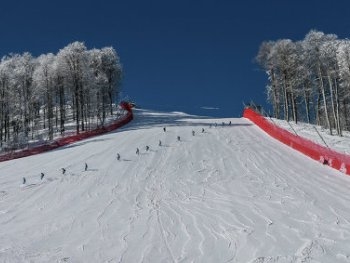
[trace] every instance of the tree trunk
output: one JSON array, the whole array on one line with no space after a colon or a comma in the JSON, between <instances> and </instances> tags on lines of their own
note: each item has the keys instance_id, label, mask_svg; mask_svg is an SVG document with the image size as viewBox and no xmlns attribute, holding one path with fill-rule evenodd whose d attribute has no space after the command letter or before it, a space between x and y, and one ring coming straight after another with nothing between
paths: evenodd
<instances>
[{"instance_id":1,"label":"tree trunk","mask_svg":"<svg viewBox=\"0 0 350 263\"><path fill-rule=\"evenodd\" d=\"M336 79L334 80L335 94L336 110L337 121L337 125L339 129L339 133L338 133L341 137L342 135L342 129L340 119L340 110L339 93L338 84Z\"/></svg>"},{"instance_id":2,"label":"tree trunk","mask_svg":"<svg viewBox=\"0 0 350 263\"><path fill-rule=\"evenodd\" d=\"M59 83L59 91L60 109L60 130L61 134L63 133L65 129L64 124L65 126L65 107L64 92L64 88L62 83Z\"/></svg>"},{"instance_id":3,"label":"tree trunk","mask_svg":"<svg viewBox=\"0 0 350 263\"><path fill-rule=\"evenodd\" d=\"M77 87L76 87L74 99L75 100L74 107L75 112L76 126L76 133L79 134L80 129L80 125L79 121L80 123L79 115L80 117L79 108L79 96Z\"/></svg>"},{"instance_id":4,"label":"tree trunk","mask_svg":"<svg viewBox=\"0 0 350 263\"><path fill-rule=\"evenodd\" d=\"M348 117L349 113L348 115L348 104L346 100L347 99L343 99L342 103L343 105L343 112L345 124L345 128L348 132L350 129L350 121Z\"/></svg>"},{"instance_id":5,"label":"tree trunk","mask_svg":"<svg viewBox=\"0 0 350 263\"><path fill-rule=\"evenodd\" d=\"M334 100L333 91L333 87L331 78L329 74L328 74L327 78L328 80L330 92L331 105L332 109L333 116L336 130L338 135L339 135L339 130L337 118L336 113Z\"/></svg>"},{"instance_id":6,"label":"tree trunk","mask_svg":"<svg viewBox=\"0 0 350 263\"><path fill-rule=\"evenodd\" d=\"M298 122L297 107L296 103L296 99L294 94L292 91L291 96L291 100L292 108L293 118L296 124Z\"/></svg>"},{"instance_id":7,"label":"tree trunk","mask_svg":"<svg viewBox=\"0 0 350 263\"><path fill-rule=\"evenodd\" d=\"M274 116L275 118L279 118L280 116L280 105L278 105L277 87L276 86L275 74L273 69L271 69L271 81L273 97L273 106Z\"/></svg>"},{"instance_id":8,"label":"tree trunk","mask_svg":"<svg viewBox=\"0 0 350 263\"><path fill-rule=\"evenodd\" d=\"M308 124L310 124L310 97L305 87L304 88L304 100L305 106L306 116Z\"/></svg>"},{"instance_id":9,"label":"tree trunk","mask_svg":"<svg viewBox=\"0 0 350 263\"><path fill-rule=\"evenodd\" d=\"M46 83L46 89L47 105L48 111L47 115L48 119L48 126L49 140L52 141L53 139L53 110L52 95L52 91L51 86L49 82L49 80L47 80Z\"/></svg>"},{"instance_id":10,"label":"tree trunk","mask_svg":"<svg viewBox=\"0 0 350 263\"><path fill-rule=\"evenodd\" d=\"M330 131L331 136L332 134L332 128L330 124L330 121L328 113L327 101L326 100L325 89L321 72L320 65L318 68L319 77L321 86L320 86L323 99L324 110L326 119L327 125Z\"/></svg>"},{"instance_id":11,"label":"tree trunk","mask_svg":"<svg viewBox=\"0 0 350 263\"><path fill-rule=\"evenodd\" d=\"M286 81L286 74L284 74L283 88L284 90L284 119L287 121L289 121L289 112L288 99L288 95Z\"/></svg>"},{"instance_id":12,"label":"tree trunk","mask_svg":"<svg viewBox=\"0 0 350 263\"><path fill-rule=\"evenodd\" d=\"M80 83L79 95L80 105L80 110L81 126L81 130L84 131L85 131L84 116L84 105L85 101L84 103L83 88L82 83Z\"/></svg>"}]
</instances>

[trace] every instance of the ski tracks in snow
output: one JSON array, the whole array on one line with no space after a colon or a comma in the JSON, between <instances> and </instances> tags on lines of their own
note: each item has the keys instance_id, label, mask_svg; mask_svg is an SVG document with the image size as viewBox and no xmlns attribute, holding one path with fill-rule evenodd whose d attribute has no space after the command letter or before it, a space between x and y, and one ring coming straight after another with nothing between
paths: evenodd
<instances>
[{"instance_id":1,"label":"ski tracks in snow","mask_svg":"<svg viewBox=\"0 0 350 263\"><path fill-rule=\"evenodd\" d=\"M172 123L163 131L163 123L157 122L158 116L148 112L148 123L142 123L142 116L136 116L136 122L120 132L107 134L96 140L87 140L82 143L44 154L14 161L0 167L1 174L13 174L15 166L19 174L34 174L43 167L49 182L22 192L15 180L9 176L2 177L0 182L9 187L0 189L0 221L2 232L0 236L0 260L45 262L48 258L52 262L289 262L349 262L350 218L348 189L350 182L340 174L304 157L268 137L245 119L231 119L232 125L207 126L220 120L192 119ZM61 167L68 169L65 175L60 174ZM89 164L89 170L83 171L85 162ZM116 159L117 152L121 155L121 161ZM140 149L140 155L135 154L136 147ZM206 132L200 132L203 126Z\"/></svg>"}]
</instances>

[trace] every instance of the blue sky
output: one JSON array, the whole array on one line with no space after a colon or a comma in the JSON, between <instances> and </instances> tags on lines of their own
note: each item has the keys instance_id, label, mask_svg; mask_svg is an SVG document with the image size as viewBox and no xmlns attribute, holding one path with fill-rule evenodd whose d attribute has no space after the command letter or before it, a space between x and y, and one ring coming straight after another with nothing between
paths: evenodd
<instances>
[{"instance_id":1,"label":"blue sky","mask_svg":"<svg viewBox=\"0 0 350 263\"><path fill-rule=\"evenodd\" d=\"M324 32L337 34L341 38L350 38L350 2L343 0L336 1L296 0L291 1L231 0L205 0L201 1L181 0L174 1L160 0L147 1L137 0L121 1L117 0L95 1L70 0L52 1L28 1L22 0L2 2L0 18L0 56L27 51L36 56L50 52L57 53L59 49L74 41L83 41L88 48L113 46L119 54L124 68L123 95L133 100L141 107L169 111L175 110L220 117L240 117L242 112L242 102L254 101L262 105L266 104L265 86L267 82L266 76L253 61L258 51L259 45L265 40L274 40L285 38L301 40L309 30L316 29ZM215 110L205 110L200 107L209 107L220 108Z\"/></svg>"}]
</instances>

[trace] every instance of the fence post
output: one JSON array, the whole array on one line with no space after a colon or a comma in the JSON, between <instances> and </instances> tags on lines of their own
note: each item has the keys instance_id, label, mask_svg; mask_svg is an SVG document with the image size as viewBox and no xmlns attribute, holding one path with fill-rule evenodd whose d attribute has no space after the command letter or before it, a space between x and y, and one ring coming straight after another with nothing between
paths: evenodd
<instances>
[{"instance_id":1,"label":"fence post","mask_svg":"<svg viewBox=\"0 0 350 263\"><path fill-rule=\"evenodd\" d=\"M324 139L316 128L315 126L312 126L315 130L323 142L325 144L328 149L329 147L325 141Z\"/></svg>"},{"instance_id":2,"label":"fence post","mask_svg":"<svg viewBox=\"0 0 350 263\"><path fill-rule=\"evenodd\" d=\"M297 132L295 130L292 126L288 120L287 122L289 125L291 129L292 129L296 136L298 136Z\"/></svg>"}]
</instances>

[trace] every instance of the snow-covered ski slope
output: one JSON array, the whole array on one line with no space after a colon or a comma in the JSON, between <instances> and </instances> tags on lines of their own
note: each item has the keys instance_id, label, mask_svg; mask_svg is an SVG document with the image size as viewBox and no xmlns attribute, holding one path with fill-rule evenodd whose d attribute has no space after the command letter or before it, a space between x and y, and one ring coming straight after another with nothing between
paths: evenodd
<instances>
[{"instance_id":1,"label":"snow-covered ski slope","mask_svg":"<svg viewBox=\"0 0 350 263\"><path fill-rule=\"evenodd\" d=\"M79 142L47 153L0 163L0 262L260 262L350 262L350 177L312 160L269 137L245 118L227 119L208 119L177 113L163 113L139 110L135 112L135 120L123 128L108 134ZM26 178L26 187L21 186L23 176ZM135 154L136 148L140 148L140 156ZM40 182L40 172L46 175ZM118 152L121 157L120 162L116 158ZM89 166L85 172L85 162ZM64 176L61 167L66 169Z\"/></svg>"}]
</instances>

